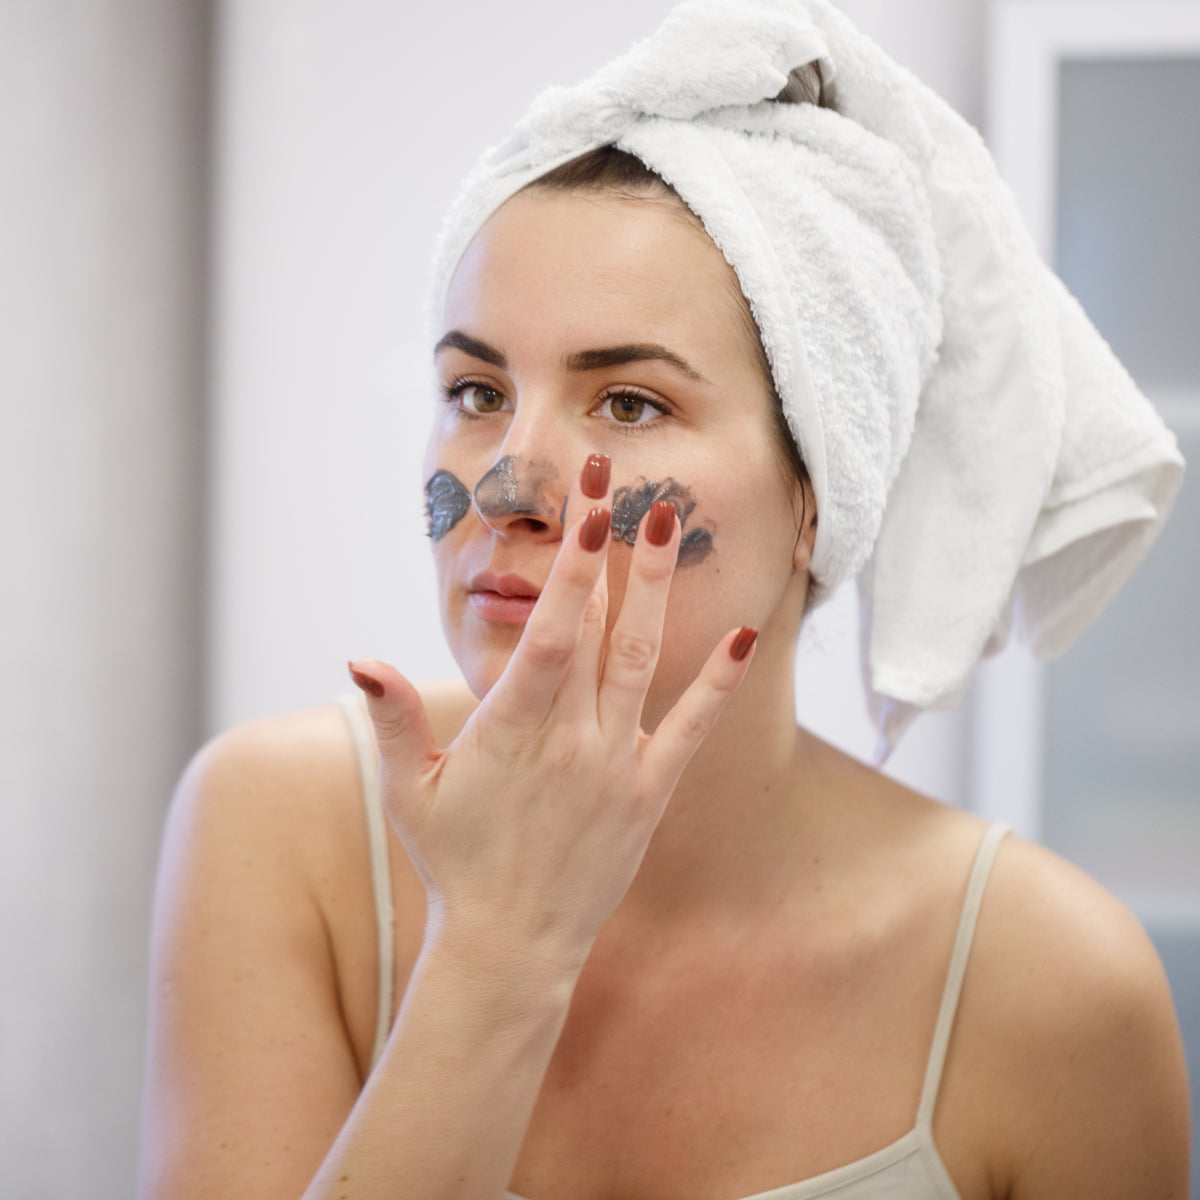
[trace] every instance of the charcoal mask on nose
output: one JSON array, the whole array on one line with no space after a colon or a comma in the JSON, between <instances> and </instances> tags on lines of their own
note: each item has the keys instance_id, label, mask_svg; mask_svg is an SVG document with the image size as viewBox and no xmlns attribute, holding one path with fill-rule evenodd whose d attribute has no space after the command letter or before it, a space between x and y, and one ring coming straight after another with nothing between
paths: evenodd
<instances>
[{"instance_id":1,"label":"charcoal mask on nose","mask_svg":"<svg viewBox=\"0 0 1200 1200\"><path fill-rule=\"evenodd\" d=\"M551 499L554 471L551 464L542 460L526 461L514 455L506 455L481 477L473 492L473 501L477 512L486 520L513 515L526 516L548 522L558 509Z\"/></svg>"}]
</instances>

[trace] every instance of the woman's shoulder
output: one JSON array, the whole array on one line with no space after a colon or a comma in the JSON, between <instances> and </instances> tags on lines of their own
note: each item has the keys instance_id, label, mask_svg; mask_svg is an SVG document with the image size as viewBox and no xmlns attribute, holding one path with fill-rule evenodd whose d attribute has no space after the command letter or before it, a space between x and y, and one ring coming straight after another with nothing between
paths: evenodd
<instances>
[{"instance_id":1,"label":"woman's shoulder","mask_svg":"<svg viewBox=\"0 0 1200 1200\"><path fill-rule=\"evenodd\" d=\"M1044 1021L1047 1032L1062 1028L1064 1015L1071 1014L1070 1026L1079 1035L1113 1019L1127 1028L1129 1016L1169 1001L1165 977L1153 944L1133 913L1114 894L1070 862L1045 847L1012 834L1004 840L991 873L980 921L987 935L979 940L977 970L998 998L1008 998L1030 1034Z\"/></svg>"},{"instance_id":2,"label":"woman's shoulder","mask_svg":"<svg viewBox=\"0 0 1200 1200\"><path fill-rule=\"evenodd\" d=\"M208 795L233 795L248 803L266 804L274 797L290 796L298 800L343 775L352 761L353 746L341 705L333 702L318 707L247 720L215 734L200 747L184 772L183 783Z\"/></svg>"},{"instance_id":3,"label":"woman's shoulder","mask_svg":"<svg viewBox=\"0 0 1200 1200\"><path fill-rule=\"evenodd\" d=\"M322 796L345 787L348 775L358 775L351 727L343 704L335 701L320 706L254 719L232 726L209 739L196 753L184 774L184 782L202 786L206 793L228 795L269 808L273 801L293 805L313 796ZM428 682L417 686L439 745L452 740L478 703L462 680ZM366 722L366 708L358 692L345 695L345 703L359 708Z\"/></svg>"},{"instance_id":4,"label":"woman's shoulder","mask_svg":"<svg viewBox=\"0 0 1200 1200\"><path fill-rule=\"evenodd\" d=\"M1162 973L1154 947L1134 915L1115 895L1072 863L1046 847L1009 832L999 841L982 893L978 934L972 952L972 972L993 971L988 990L1003 992L1002 979L1023 994L1022 1008L1029 1014L1029 975L1038 980L1041 1000L1049 1009L1084 985L1116 999L1123 990L1152 988L1162 981ZM861 763L850 762L840 795L853 796L858 825L866 824L871 835L856 842L856 858L882 876L890 863L913 879L931 879L931 893L940 899L943 889L962 890L971 863L990 824L975 813L935 800Z\"/></svg>"},{"instance_id":5,"label":"woman's shoulder","mask_svg":"<svg viewBox=\"0 0 1200 1200\"><path fill-rule=\"evenodd\" d=\"M259 839L281 847L290 840L285 831L313 830L313 822L355 783L357 764L350 733L339 704L333 703L310 709L246 721L216 734L197 750L182 775L173 799L169 827L181 823L227 834L245 844Z\"/></svg>"},{"instance_id":6,"label":"woman's shoulder","mask_svg":"<svg viewBox=\"0 0 1200 1200\"><path fill-rule=\"evenodd\" d=\"M1013 1195L1066 1194L1072 1181L1097 1179L1111 1171L1151 1169L1166 1181L1186 1153L1189 1124L1186 1075L1178 1026L1166 977L1152 942L1131 911L1104 887L1053 851L1011 834L1001 845L988 880L962 997L963 1050L973 1063L975 1080L988 1080L987 1126L1004 1134ZM1096 1194L1161 1194L1142 1190L1152 1175L1130 1175L1121 1188Z\"/></svg>"},{"instance_id":7,"label":"woman's shoulder","mask_svg":"<svg viewBox=\"0 0 1200 1200\"><path fill-rule=\"evenodd\" d=\"M1111 891L1047 847L1009 832L999 843L982 891L939 1101L938 1145L951 1161L987 1160L999 1193L1018 1198L1086 1194L1183 1196L1190 1131L1188 1087L1179 1028L1167 980L1154 945L1134 914ZM945 909L945 895L963 896L966 875L988 826L979 816L938 803L887 779L868 789L873 831L883 829L880 871L893 886L910 879L916 914L924 920Z\"/></svg>"},{"instance_id":8,"label":"woman's shoulder","mask_svg":"<svg viewBox=\"0 0 1200 1200\"><path fill-rule=\"evenodd\" d=\"M344 704L334 701L317 707L249 720L218 733L201 746L183 772L172 803L171 824L206 829L220 843L271 846L273 858L289 853L294 867L322 875L344 840L357 839L362 826L362 780L351 724ZM461 680L423 684L419 688L439 745L451 741L477 703ZM346 696L348 704L358 706L367 730L366 706L357 692Z\"/></svg>"},{"instance_id":9,"label":"woman's shoulder","mask_svg":"<svg viewBox=\"0 0 1200 1200\"><path fill-rule=\"evenodd\" d=\"M1009 1147L1011 1178L1037 1179L1035 1186L1011 1189L1012 1196L1077 1194L1072 1181L1095 1179L1097 1170L1158 1163L1162 1179L1174 1178L1187 1152L1189 1113L1186 1073L1178 1025L1167 979L1154 945L1134 914L1109 890L1054 851L1010 832L1000 841L983 890L965 975L944 1091L945 1109L974 1114L971 1122L986 1142L1001 1141ZM963 896L966 873L988 826L978 816L934 801L862 768L857 787L873 832L866 853L878 857L877 873L896 888L910 880L915 913L924 920L945 908L945 895ZM1131 1178L1108 1190L1098 1182L1094 1194L1175 1194Z\"/></svg>"}]
</instances>

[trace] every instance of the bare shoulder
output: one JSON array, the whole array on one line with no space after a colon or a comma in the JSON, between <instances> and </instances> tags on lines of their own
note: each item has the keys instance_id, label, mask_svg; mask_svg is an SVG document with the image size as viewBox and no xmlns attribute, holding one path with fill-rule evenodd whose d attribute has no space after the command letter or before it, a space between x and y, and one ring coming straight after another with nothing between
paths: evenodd
<instances>
[{"instance_id":1,"label":"bare shoulder","mask_svg":"<svg viewBox=\"0 0 1200 1200\"><path fill-rule=\"evenodd\" d=\"M245 858L253 848L256 878L263 880L274 870L276 888L282 882L306 888L310 900L319 898L348 866L355 870L362 851L362 783L357 752L345 709L337 702L315 708L251 721L216 735L198 751L182 776L172 804L164 850L169 854L177 842L194 852L205 847L215 857ZM476 701L461 681L425 683L419 689L439 745L451 741L475 707ZM360 696L351 695L348 702L360 706L363 722L369 721Z\"/></svg>"},{"instance_id":2,"label":"bare shoulder","mask_svg":"<svg viewBox=\"0 0 1200 1200\"><path fill-rule=\"evenodd\" d=\"M358 756L345 709L338 702L247 722L216 735L197 752L180 779L171 807L163 854L187 851L191 855L201 854L210 866L228 858L230 867L254 855L253 878L277 890L281 885L305 893L307 906L336 905L341 875L358 870L363 849L362 786ZM478 703L461 680L424 684L418 687L439 745L451 741ZM349 702L360 706L364 722L368 720L360 696L350 695ZM214 879L213 870L206 870L203 878Z\"/></svg>"},{"instance_id":3,"label":"bare shoulder","mask_svg":"<svg viewBox=\"0 0 1200 1200\"><path fill-rule=\"evenodd\" d=\"M301 816L324 823L348 798L356 803L359 784L357 757L345 710L336 702L319 707L250 721L216 735L198 751L182 777L175 805L193 811L200 805L219 821L289 823ZM462 681L421 683L418 688L440 745L452 740L478 703ZM356 694L350 703L362 704Z\"/></svg>"},{"instance_id":4,"label":"bare shoulder","mask_svg":"<svg viewBox=\"0 0 1200 1200\"><path fill-rule=\"evenodd\" d=\"M1101 885L1051 851L1010 835L1001 846L987 887L963 997L961 1019L971 1029L977 1077L990 1080L988 1124L999 1133L1006 1192L1016 1199L1074 1195L1186 1197L1190 1122L1186 1075L1177 1021L1167 981L1154 946L1132 913Z\"/></svg>"},{"instance_id":5,"label":"bare shoulder","mask_svg":"<svg viewBox=\"0 0 1200 1200\"><path fill-rule=\"evenodd\" d=\"M344 788L356 767L352 740L340 705L330 704L313 709L255 720L232 728L213 737L196 753L183 775L175 799L176 806L195 811L200 805L211 812L214 819L252 821L284 817L304 807L327 802L330 794Z\"/></svg>"},{"instance_id":6,"label":"bare shoulder","mask_svg":"<svg viewBox=\"0 0 1200 1200\"><path fill-rule=\"evenodd\" d=\"M343 1019L334 950L320 894L346 824L338 814L354 797L357 765L346 722L337 705L244 724L212 739L196 753L176 788L163 840L152 934L150 1014L142 1144L141 1193L144 1197L231 1194L300 1194L353 1103L361 1083L358 1062ZM279 1178L264 1165L270 1159L287 1164Z\"/></svg>"},{"instance_id":7,"label":"bare shoulder","mask_svg":"<svg viewBox=\"0 0 1200 1200\"><path fill-rule=\"evenodd\" d=\"M1045 848L1010 834L997 856L985 897L986 936L981 935L976 949L978 973L988 972L996 995L1018 1000L1026 1033L1062 1037L1065 1027L1081 1038L1096 1028L1174 1016L1164 973L1154 946L1136 918L1122 902L1077 867Z\"/></svg>"},{"instance_id":8,"label":"bare shoulder","mask_svg":"<svg viewBox=\"0 0 1200 1200\"><path fill-rule=\"evenodd\" d=\"M345 708L335 704L242 724L211 739L191 760L176 789L163 838L152 937L151 994L141 1168L142 1196L300 1195L359 1095L373 1035L376 1005L376 926L358 755ZM471 707L461 688L433 685L426 704L438 738L452 737ZM405 879L398 842L393 836L393 871Z\"/></svg>"}]
</instances>

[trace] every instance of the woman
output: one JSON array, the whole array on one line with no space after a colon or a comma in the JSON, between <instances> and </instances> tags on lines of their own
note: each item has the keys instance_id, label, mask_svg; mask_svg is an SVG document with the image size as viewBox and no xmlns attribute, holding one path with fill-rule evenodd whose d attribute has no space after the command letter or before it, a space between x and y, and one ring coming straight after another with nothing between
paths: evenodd
<instances>
[{"instance_id":1,"label":"woman","mask_svg":"<svg viewBox=\"0 0 1200 1200\"><path fill-rule=\"evenodd\" d=\"M1185 1197L1188 1092L1171 999L1154 951L1132 917L1097 885L1051 854L906 789L795 726L793 655L802 617L831 578L812 565L837 508L836 463L814 481L763 307L680 196L621 150L570 155L480 214L460 256L451 243L434 357L441 387L425 483L444 626L466 684L419 689L375 659L352 664L371 722L357 702L257 723L216 738L184 775L166 835L155 931L155 990L141 1195L149 1197L530 1197L843 1197ZM364 828L363 797L389 820L374 844Z\"/></svg>"}]
</instances>

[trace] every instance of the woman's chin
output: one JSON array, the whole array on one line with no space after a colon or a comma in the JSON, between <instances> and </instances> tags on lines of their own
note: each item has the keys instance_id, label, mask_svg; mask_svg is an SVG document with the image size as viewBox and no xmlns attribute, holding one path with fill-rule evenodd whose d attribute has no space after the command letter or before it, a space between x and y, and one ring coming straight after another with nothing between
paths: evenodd
<instances>
[{"instance_id":1,"label":"woman's chin","mask_svg":"<svg viewBox=\"0 0 1200 1200\"><path fill-rule=\"evenodd\" d=\"M477 648L468 654L455 656L463 676L464 680L476 699L482 701L501 677L512 655L513 649L500 650L494 647L482 653Z\"/></svg>"}]
</instances>

